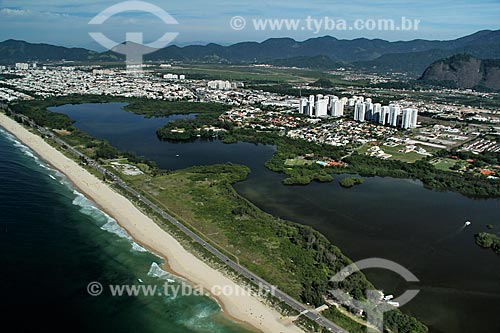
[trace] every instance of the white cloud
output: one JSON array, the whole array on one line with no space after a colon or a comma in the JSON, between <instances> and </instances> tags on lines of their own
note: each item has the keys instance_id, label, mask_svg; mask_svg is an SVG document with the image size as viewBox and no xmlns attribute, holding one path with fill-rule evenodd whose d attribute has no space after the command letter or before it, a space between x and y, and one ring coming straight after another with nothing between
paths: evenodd
<instances>
[{"instance_id":1,"label":"white cloud","mask_svg":"<svg viewBox=\"0 0 500 333\"><path fill-rule=\"evenodd\" d=\"M1 9L0 10L0 15L3 16L10 16L14 17L25 16L32 14L30 10L19 9L3 8Z\"/></svg>"},{"instance_id":2,"label":"white cloud","mask_svg":"<svg viewBox=\"0 0 500 333\"><path fill-rule=\"evenodd\" d=\"M72 16L67 14L62 13L48 12L47 11L41 12L35 11L28 9L6 8L2 8L0 11L0 17L9 18L13 18L22 19L26 18L35 19L39 18L40 19L50 19L59 18L57 19L69 18Z\"/></svg>"}]
</instances>

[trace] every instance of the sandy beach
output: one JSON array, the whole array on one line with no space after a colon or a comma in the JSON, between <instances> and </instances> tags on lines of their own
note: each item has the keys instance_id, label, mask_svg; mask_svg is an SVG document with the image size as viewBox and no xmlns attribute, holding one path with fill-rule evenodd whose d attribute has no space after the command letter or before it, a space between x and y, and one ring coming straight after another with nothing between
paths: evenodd
<instances>
[{"instance_id":1,"label":"sandy beach","mask_svg":"<svg viewBox=\"0 0 500 333\"><path fill-rule=\"evenodd\" d=\"M222 306L226 314L233 319L250 325L260 331L273 333L286 332L294 333L303 331L288 321L283 320L278 312L262 303L257 297L243 293L243 288L230 279L221 272L212 268L182 247L180 243L168 233L159 227L155 222L145 215L128 200L123 196L113 190L106 184L44 141L42 138L32 133L2 113L0 113L0 125L12 134L55 168L64 173L73 183L80 190L116 220L138 243L163 257L166 261L165 267L174 274L184 277L195 286L211 291L214 286L226 287L241 293L237 296L217 295L217 300Z\"/></svg>"}]
</instances>

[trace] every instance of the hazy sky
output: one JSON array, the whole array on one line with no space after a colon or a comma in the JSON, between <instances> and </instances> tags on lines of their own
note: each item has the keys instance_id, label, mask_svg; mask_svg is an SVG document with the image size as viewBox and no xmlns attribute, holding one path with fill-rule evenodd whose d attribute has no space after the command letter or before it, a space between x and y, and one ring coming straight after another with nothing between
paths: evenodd
<instances>
[{"instance_id":1,"label":"hazy sky","mask_svg":"<svg viewBox=\"0 0 500 333\"><path fill-rule=\"evenodd\" d=\"M187 0L147 1L162 8L178 21L179 25L166 25L154 15L137 12L129 12L117 15L100 26L89 26L88 22L97 14L106 8L121 1L94 0L0 0L0 40L13 38L36 42L43 42L61 45L92 47L94 43L88 33L92 31L100 31L118 42L124 41L126 32L144 32L146 41L153 41L166 32L180 32L175 43L182 44L197 42L231 43L241 41L261 41L271 37L291 37L299 40L326 35L349 39L361 37L395 40L408 40L417 38L430 39L452 39L485 29L500 30L500 0L451 1L427 0L412 1L366 0L301 0L251 0ZM357 19L394 19L398 25L402 17L421 20L418 31L410 31L350 30L344 31L320 29L317 33L304 27L303 23L309 15L318 21L326 16L335 20L344 20L350 25ZM253 19L301 19L301 28L296 30L258 31L253 27ZM246 19L247 26L241 30L232 30L230 23L233 16L240 16Z\"/></svg>"}]
</instances>

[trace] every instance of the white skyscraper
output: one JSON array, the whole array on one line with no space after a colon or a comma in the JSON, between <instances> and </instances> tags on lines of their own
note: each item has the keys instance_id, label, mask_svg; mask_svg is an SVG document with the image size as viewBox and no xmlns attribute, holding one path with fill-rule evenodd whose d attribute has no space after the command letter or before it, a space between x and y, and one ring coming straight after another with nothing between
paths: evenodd
<instances>
[{"instance_id":1,"label":"white skyscraper","mask_svg":"<svg viewBox=\"0 0 500 333\"><path fill-rule=\"evenodd\" d=\"M410 124L411 122L411 128L415 128L417 127L418 119L418 110L416 109L412 109L412 114Z\"/></svg>"},{"instance_id":2,"label":"white skyscraper","mask_svg":"<svg viewBox=\"0 0 500 333\"><path fill-rule=\"evenodd\" d=\"M319 117L323 117L328 115L328 109L329 101L328 97L324 98L323 99L322 95L318 95L318 99L315 104L315 116Z\"/></svg>"},{"instance_id":3,"label":"white skyscraper","mask_svg":"<svg viewBox=\"0 0 500 333\"><path fill-rule=\"evenodd\" d=\"M365 109L365 120L368 121L372 121L373 119L373 105L370 98L367 98L364 103L366 108Z\"/></svg>"},{"instance_id":4,"label":"white skyscraper","mask_svg":"<svg viewBox=\"0 0 500 333\"><path fill-rule=\"evenodd\" d=\"M330 95L329 98L330 96L330 100L338 100L339 99L338 96L334 95Z\"/></svg>"},{"instance_id":5,"label":"white skyscraper","mask_svg":"<svg viewBox=\"0 0 500 333\"><path fill-rule=\"evenodd\" d=\"M207 86L211 89L218 90L229 90L233 88L232 84L228 81L217 80L213 81L209 81ZM179 78L178 74L167 74L165 78L169 79L178 80Z\"/></svg>"},{"instance_id":6,"label":"white skyscraper","mask_svg":"<svg viewBox=\"0 0 500 333\"><path fill-rule=\"evenodd\" d=\"M339 99L331 101L330 110L330 115L334 117L342 117L344 114L344 104L343 100L337 100Z\"/></svg>"},{"instance_id":7,"label":"white skyscraper","mask_svg":"<svg viewBox=\"0 0 500 333\"><path fill-rule=\"evenodd\" d=\"M402 114L402 119L401 128L406 129L415 128L417 124L418 112L416 109L406 108L408 109L403 109Z\"/></svg>"},{"instance_id":8,"label":"white skyscraper","mask_svg":"<svg viewBox=\"0 0 500 333\"><path fill-rule=\"evenodd\" d=\"M382 106L381 110L381 114L379 119L379 123L383 125L385 125L390 122L389 121L388 118L390 113L390 109L389 106Z\"/></svg>"},{"instance_id":9,"label":"white skyscraper","mask_svg":"<svg viewBox=\"0 0 500 333\"><path fill-rule=\"evenodd\" d=\"M372 120L372 121L376 122L380 122L381 113L382 107L380 103L375 103L374 105L373 103Z\"/></svg>"},{"instance_id":10,"label":"white skyscraper","mask_svg":"<svg viewBox=\"0 0 500 333\"><path fill-rule=\"evenodd\" d=\"M358 102L355 106L354 119L356 121L364 122L365 121L366 105L363 103Z\"/></svg>"},{"instance_id":11,"label":"white skyscraper","mask_svg":"<svg viewBox=\"0 0 500 333\"><path fill-rule=\"evenodd\" d=\"M309 103L307 98L301 98L300 100L299 113L307 115L308 113L308 105Z\"/></svg>"},{"instance_id":12,"label":"white skyscraper","mask_svg":"<svg viewBox=\"0 0 500 333\"><path fill-rule=\"evenodd\" d=\"M29 68L29 64L27 63L16 63L15 66L16 70L28 70Z\"/></svg>"},{"instance_id":13,"label":"white skyscraper","mask_svg":"<svg viewBox=\"0 0 500 333\"><path fill-rule=\"evenodd\" d=\"M410 128L411 116L411 109L403 109L402 114L402 119L401 128L405 129L409 129Z\"/></svg>"},{"instance_id":14,"label":"white skyscraper","mask_svg":"<svg viewBox=\"0 0 500 333\"><path fill-rule=\"evenodd\" d=\"M390 104L389 106L390 110L389 117L389 125L392 126L396 127L398 122L398 117L399 117L401 112L401 108L399 105L395 104Z\"/></svg>"},{"instance_id":15,"label":"white skyscraper","mask_svg":"<svg viewBox=\"0 0 500 333\"><path fill-rule=\"evenodd\" d=\"M314 114L315 97L314 95L310 95L309 97L309 101L308 114L310 116L314 116L315 112Z\"/></svg>"}]
</instances>

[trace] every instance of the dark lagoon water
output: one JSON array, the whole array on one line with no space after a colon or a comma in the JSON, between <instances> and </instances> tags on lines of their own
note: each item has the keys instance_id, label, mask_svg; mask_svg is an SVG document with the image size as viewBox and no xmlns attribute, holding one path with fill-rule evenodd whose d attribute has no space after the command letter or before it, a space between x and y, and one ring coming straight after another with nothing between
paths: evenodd
<instances>
[{"instance_id":1,"label":"dark lagoon water","mask_svg":"<svg viewBox=\"0 0 500 333\"><path fill-rule=\"evenodd\" d=\"M105 104L94 104L68 105L50 108L50 110L68 115L71 119L75 120L78 128L100 139L105 139L118 149L125 151L130 151L153 160L163 169L180 169L189 167L194 165L223 163L229 161L242 164L260 166L260 159L271 157L275 149L270 146L259 146L251 144L243 144L227 145L217 140L199 140L191 142L168 142L157 140L156 129L161 128L169 121L181 118L194 117L194 115L189 115L149 118L127 112L122 109L125 103L107 103Z\"/></svg>"},{"instance_id":2,"label":"dark lagoon water","mask_svg":"<svg viewBox=\"0 0 500 333\"><path fill-rule=\"evenodd\" d=\"M374 177L365 179L365 183L352 189L342 189L337 182L329 184L314 183L304 187L288 187L280 185L283 175L268 171L263 165L273 154L275 147L240 143L227 146L218 141L197 141L189 143L160 142L156 137L155 130L174 117L148 119L123 111L119 103L60 106L51 110L66 114L76 121L76 126L99 138L106 139L117 148L132 151L156 161L161 168L176 169L202 164L210 164L231 161L249 166L253 172L247 180L234 186L238 192L266 211L278 216L315 227L354 260L377 257L393 260L410 269L421 281L410 286L395 274L376 270L364 271L376 286L388 293L398 294L408 288L418 288L422 291L413 301L404 307L405 312L413 314L430 326L432 332L500 332L500 259L491 251L481 249L475 245L473 235L486 229L486 224L494 224L496 233L500 232L500 200L473 200L455 193L439 192L424 189L418 181ZM471 227L463 228L465 220L473 221Z\"/></svg>"},{"instance_id":3,"label":"dark lagoon water","mask_svg":"<svg viewBox=\"0 0 500 333\"><path fill-rule=\"evenodd\" d=\"M147 285L162 286L166 279L170 279L169 283L182 284L182 280L161 270L162 260L136 244L114 221L73 188L65 176L52 169L28 149L0 128L0 316L3 332L145 332L200 333L211 332L230 333L251 332L246 328L232 322L223 316L217 303L207 297L195 296L165 296L113 297L107 288L99 297L92 297L87 292L87 285L94 280L103 285L116 284L140 285L139 278Z\"/></svg>"}]
</instances>

